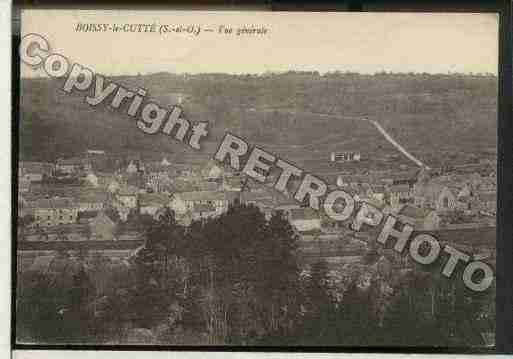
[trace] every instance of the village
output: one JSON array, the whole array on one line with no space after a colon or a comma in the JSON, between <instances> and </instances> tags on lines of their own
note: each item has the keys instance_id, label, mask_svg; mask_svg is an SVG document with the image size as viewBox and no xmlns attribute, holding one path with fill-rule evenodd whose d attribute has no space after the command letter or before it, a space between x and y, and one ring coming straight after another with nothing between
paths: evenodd
<instances>
[{"instance_id":1,"label":"village","mask_svg":"<svg viewBox=\"0 0 513 359\"><path fill-rule=\"evenodd\" d=\"M138 156L127 157L113 162L121 165L108 171L100 165L109 155L100 150L89 150L82 157L59 159L54 163L32 162L20 162L18 176L18 213L19 241L90 241L143 240L140 223L145 216L156 219L167 209L171 209L181 225L188 226L192 221L216 217L227 211L230 204L236 201L254 204L269 218L274 211L283 211L302 241L307 243L315 240L320 243L323 239L366 238L365 227L360 234L351 230L350 223L334 221L320 211L315 211L293 200L294 183L291 183L291 195L287 196L273 189L273 182L279 174L269 174L267 183L263 184L251 180L221 164L211 161L201 164L187 164L173 163L164 156L159 160L145 161ZM495 227L496 195L496 181L495 170L491 164L484 162L450 169L427 171L420 169L400 171L368 171L364 173L341 173L330 187L343 189L352 195L357 203L369 203L388 214L393 214L419 231L468 230L474 228Z\"/></svg>"}]
</instances>

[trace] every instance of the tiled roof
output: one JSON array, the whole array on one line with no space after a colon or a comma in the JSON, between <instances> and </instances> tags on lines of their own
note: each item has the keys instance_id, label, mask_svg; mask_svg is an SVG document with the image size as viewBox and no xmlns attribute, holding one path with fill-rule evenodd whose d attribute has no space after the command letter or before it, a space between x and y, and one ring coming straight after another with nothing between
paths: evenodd
<instances>
[{"instance_id":1,"label":"tiled roof","mask_svg":"<svg viewBox=\"0 0 513 359\"><path fill-rule=\"evenodd\" d=\"M137 194L138 192L138 191L137 187L128 185L129 186L124 186L118 191L118 195L125 196L132 196Z\"/></svg>"},{"instance_id":2,"label":"tiled roof","mask_svg":"<svg viewBox=\"0 0 513 359\"><path fill-rule=\"evenodd\" d=\"M103 191L86 190L82 192L79 192L76 198L77 202L101 203L106 202L108 198L108 194L107 193Z\"/></svg>"},{"instance_id":3,"label":"tiled roof","mask_svg":"<svg viewBox=\"0 0 513 359\"><path fill-rule=\"evenodd\" d=\"M88 164L89 162L88 160L80 158L71 158L69 159L61 159L57 160L57 165L81 165Z\"/></svg>"},{"instance_id":4,"label":"tiled roof","mask_svg":"<svg viewBox=\"0 0 513 359\"><path fill-rule=\"evenodd\" d=\"M49 163L39 162L20 162L19 165L20 170L24 173L41 173L50 172L53 167L53 165Z\"/></svg>"},{"instance_id":5,"label":"tiled roof","mask_svg":"<svg viewBox=\"0 0 513 359\"><path fill-rule=\"evenodd\" d=\"M70 198L54 198L50 199L42 199L36 200L33 204L34 208L46 209L50 209L71 208L75 208L76 206L72 199Z\"/></svg>"},{"instance_id":6,"label":"tiled roof","mask_svg":"<svg viewBox=\"0 0 513 359\"><path fill-rule=\"evenodd\" d=\"M152 206L156 205L159 206L163 206L167 205L170 201L170 199L168 195L157 193L144 193L139 195L139 202L141 207L148 206Z\"/></svg>"},{"instance_id":7,"label":"tiled roof","mask_svg":"<svg viewBox=\"0 0 513 359\"><path fill-rule=\"evenodd\" d=\"M401 184L403 185L393 185L388 188L390 193L402 193L409 192L410 188L409 185L405 184Z\"/></svg>"},{"instance_id":8,"label":"tiled roof","mask_svg":"<svg viewBox=\"0 0 513 359\"><path fill-rule=\"evenodd\" d=\"M182 192L178 194L182 200L187 201L198 201L219 200L229 200L229 196L228 193L220 191L192 191L190 192Z\"/></svg>"}]
</instances>

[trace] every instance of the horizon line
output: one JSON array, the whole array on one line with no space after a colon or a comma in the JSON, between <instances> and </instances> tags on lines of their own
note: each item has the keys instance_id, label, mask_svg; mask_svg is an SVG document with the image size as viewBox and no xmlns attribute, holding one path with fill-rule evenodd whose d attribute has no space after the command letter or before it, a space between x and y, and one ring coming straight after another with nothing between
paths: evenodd
<instances>
[{"instance_id":1,"label":"horizon line","mask_svg":"<svg viewBox=\"0 0 513 359\"><path fill-rule=\"evenodd\" d=\"M321 72L316 70L288 70L284 71L274 71L238 73L226 72L200 72L196 73L186 72L181 72L161 71L145 73L125 74L108 74L97 72L93 74L109 77L138 77L160 75L165 74L169 75L188 76L221 75L238 77L245 76L263 77L276 75L299 74L307 74L322 77L333 75L348 75L371 76L396 75L407 76L407 75L434 76L458 76L481 77L493 77L498 78L498 74L490 72L441 72L414 72L410 71L406 72L398 72L382 70L374 72L342 71L338 70ZM46 74L35 76L22 76L20 73L20 79L50 79L51 77Z\"/></svg>"}]
</instances>

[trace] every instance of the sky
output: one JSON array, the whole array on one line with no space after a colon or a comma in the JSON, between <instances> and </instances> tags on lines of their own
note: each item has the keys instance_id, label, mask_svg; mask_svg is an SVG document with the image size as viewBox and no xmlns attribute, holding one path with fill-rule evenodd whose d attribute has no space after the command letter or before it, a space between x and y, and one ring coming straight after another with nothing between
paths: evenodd
<instances>
[{"instance_id":1,"label":"sky","mask_svg":"<svg viewBox=\"0 0 513 359\"><path fill-rule=\"evenodd\" d=\"M252 73L279 72L292 70L328 72L335 71L348 71L364 73L388 72L467 73L498 73L498 14L448 13L358 13L330 12L305 13L301 12L229 11L185 11L81 10L24 10L21 20L21 34L37 33L47 38L53 52L59 53L71 60L105 75L128 75L160 72L187 73ZM113 24L155 24L157 32L75 32L78 23ZM185 33L158 33L162 24L194 25L215 30L211 32L202 31L197 36ZM265 27L268 32L263 35L236 35L237 29L244 26ZM43 70L34 70L22 64L21 77L45 76ZM222 25L233 28L232 34L220 34L216 31Z\"/></svg>"}]
</instances>

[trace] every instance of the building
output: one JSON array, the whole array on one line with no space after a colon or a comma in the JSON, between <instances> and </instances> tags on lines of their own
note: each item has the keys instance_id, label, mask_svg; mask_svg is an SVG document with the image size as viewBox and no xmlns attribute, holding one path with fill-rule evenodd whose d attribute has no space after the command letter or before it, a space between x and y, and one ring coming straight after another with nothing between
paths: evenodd
<instances>
[{"instance_id":1,"label":"building","mask_svg":"<svg viewBox=\"0 0 513 359\"><path fill-rule=\"evenodd\" d=\"M159 214L160 214L160 210L168 206L170 202L169 196L165 194L155 193L141 193L139 196L139 214L146 214L151 216L156 219Z\"/></svg>"},{"instance_id":2,"label":"building","mask_svg":"<svg viewBox=\"0 0 513 359\"><path fill-rule=\"evenodd\" d=\"M146 171L143 177L144 182L147 187L152 189L155 192L163 192L171 186L173 182L169 173L169 168L160 164L150 165L146 166Z\"/></svg>"},{"instance_id":3,"label":"building","mask_svg":"<svg viewBox=\"0 0 513 359\"><path fill-rule=\"evenodd\" d=\"M28 179L23 178L18 181L18 192L21 193L26 193L30 192L30 187L31 181Z\"/></svg>"},{"instance_id":4,"label":"building","mask_svg":"<svg viewBox=\"0 0 513 359\"><path fill-rule=\"evenodd\" d=\"M114 179L113 179L108 183L107 188L108 192L113 193L117 192L120 188L120 185L118 181Z\"/></svg>"},{"instance_id":5,"label":"building","mask_svg":"<svg viewBox=\"0 0 513 359\"><path fill-rule=\"evenodd\" d=\"M411 199L411 195L410 186L407 184L399 184L393 185L388 187L386 191L388 202L391 206L396 206L402 203L406 203Z\"/></svg>"},{"instance_id":6,"label":"building","mask_svg":"<svg viewBox=\"0 0 513 359\"><path fill-rule=\"evenodd\" d=\"M39 199L29 204L33 209L35 224L37 226L54 226L74 223L76 222L79 209L78 205L70 198L53 198L49 199Z\"/></svg>"},{"instance_id":7,"label":"building","mask_svg":"<svg viewBox=\"0 0 513 359\"><path fill-rule=\"evenodd\" d=\"M43 178L51 176L53 171L53 165L49 163L39 162L33 162L19 161L19 167L18 176L19 180L23 180L31 182L38 182L43 180Z\"/></svg>"},{"instance_id":8,"label":"building","mask_svg":"<svg viewBox=\"0 0 513 359\"><path fill-rule=\"evenodd\" d=\"M115 198L125 207L130 209L132 208L136 208L137 206L138 193L138 189L132 186L125 186L118 190L116 194L115 193Z\"/></svg>"},{"instance_id":9,"label":"building","mask_svg":"<svg viewBox=\"0 0 513 359\"><path fill-rule=\"evenodd\" d=\"M100 150L88 149L86 152L87 155L94 155L92 156L99 155L105 155L105 151L104 150Z\"/></svg>"},{"instance_id":10,"label":"building","mask_svg":"<svg viewBox=\"0 0 513 359\"><path fill-rule=\"evenodd\" d=\"M347 151L343 152L331 152L330 157L330 161L333 162L357 162L361 160L361 156L360 152L350 151Z\"/></svg>"},{"instance_id":11,"label":"building","mask_svg":"<svg viewBox=\"0 0 513 359\"><path fill-rule=\"evenodd\" d=\"M75 198L75 202L78 204L78 208L79 212L99 211L103 210L107 202L109 197L107 192L91 189L85 189L79 193Z\"/></svg>"},{"instance_id":12,"label":"building","mask_svg":"<svg viewBox=\"0 0 513 359\"><path fill-rule=\"evenodd\" d=\"M223 174L223 169L213 162L209 162L202 170L202 174L205 178L213 180L221 178Z\"/></svg>"},{"instance_id":13,"label":"building","mask_svg":"<svg viewBox=\"0 0 513 359\"><path fill-rule=\"evenodd\" d=\"M175 193L172 198L170 205L171 209L173 209L177 215L181 215L187 212L194 212L194 206L201 205L211 205L214 207L216 215L219 215L227 211L229 205L235 201L239 196L235 193L226 192L220 191L193 191L189 192Z\"/></svg>"},{"instance_id":14,"label":"building","mask_svg":"<svg viewBox=\"0 0 513 359\"><path fill-rule=\"evenodd\" d=\"M61 173L66 174L76 174L80 172L89 172L93 169L90 161L86 159L76 158L72 158L70 159L61 159L57 160L56 165L56 170Z\"/></svg>"},{"instance_id":15,"label":"building","mask_svg":"<svg viewBox=\"0 0 513 359\"><path fill-rule=\"evenodd\" d=\"M458 205L457 200L455 196L448 187L440 184L430 182L426 184L416 184L414 187L414 204L418 207L433 209L439 212L450 211L457 209Z\"/></svg>"},{"instance_id":16,"label":"building","mask_svg":"<svg viewBox=\"0 0 513 359\"><path fill-rule=\"evenodd\" d=\"M91 240L115 240L116 223L102 211L100 211L97 216L90 221L89 224L91 232Z\"/></svg>"},{"instance_id":17,"label":"building","mask_svg":"<svg viewBox=\"0 0 513 359\"><path fill-rule=\"evenodd\" d=\"M239 177L224 177L223 180L222 186L223 190L228 191L232 191L239 192L241 191L243 186L243 182L241 178Z\"/></svg>"}]
</instances>

